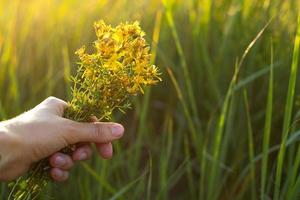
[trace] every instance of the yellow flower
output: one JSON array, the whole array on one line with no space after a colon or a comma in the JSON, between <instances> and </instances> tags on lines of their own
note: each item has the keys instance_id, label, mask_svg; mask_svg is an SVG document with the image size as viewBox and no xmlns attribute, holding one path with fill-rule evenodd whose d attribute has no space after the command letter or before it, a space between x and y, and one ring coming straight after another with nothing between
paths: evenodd
<instances>
[{"instance_id":1,"label":"yellow flower","mask_svg":"<svg viewBox=\"0 0 300 200\"><path fill-rule=\"evenodd\" d=\"M128 98L132 95L136 95L143 92L143 88L156 83L162 79L158 78L160 74L155 66L150 64L150 48L145 39L145 34L140 27L138 22L130 23L122 23L114 28L102 21L95 22L94 26L97 39L94 43L94 52L90 54L85 52L85 46L76 51L80 61L79 67L76 76L72 78L74 83L73 94L73 98L68 109L65 113L66 117L72 119L79 121L89 121L92 114L101 119L105 118L109 119L114 109L118 108L122 111L129 107Z\"/></svg>"}]
</instances>

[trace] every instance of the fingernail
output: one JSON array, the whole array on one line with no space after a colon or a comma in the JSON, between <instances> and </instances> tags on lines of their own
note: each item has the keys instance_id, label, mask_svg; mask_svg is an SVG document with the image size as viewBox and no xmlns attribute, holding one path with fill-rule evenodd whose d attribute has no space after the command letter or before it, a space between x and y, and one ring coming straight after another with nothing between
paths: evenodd
<instances>
[{"instance_id":1,"label":"fingernail","mask_svg":"<svg viewBox=\"0 0 300 200\"><path fill-rule=\"evenodd\" d=\"M63 166L65 163L65 159L63 157L59 156L58 156L55 161L55 164L58 166Z\"/></svg>"},{"instance_id":2,"label":"fingernail","mask_svg":"<svg viewBox=\"0 0 300 200\"><path fill-rule=\"evenodd\" d=\"M55 172L55 176L58 178L62 177L63 176L63 172L60 170L56 170Z\"/></svg>"},{"instance_id":3,"label":"fingernail","mask_svg":"<svg viewBox=\"0 0 300 200\"><path fill-rule=\"evenodd\" d=\"M123 126L119 125L114 125L114 127L113 125L111 129L112 131L112 135L116 137L119 137L123 134L124 130Z\"/></svg>"},{"instance_id":4,"label":"fingernail","mask_svg":"<svg viewBox=\"0 0 300 200\"><path fill-rule=\"evenodd\" d=\"M79 160L86 160L87 158L87 153L86 152L82 152L79 156Z\"/></svg>"},{"instance_id":5,"label":"fingernail","mask_svg":"<svg viewBox=\"0 0 300 200\"><path fill-rule=\"evenodd\" d=\"M110 147L107 145L101 147L101 151L106 154L110 153Z\"/></svg>"}]
</instances>

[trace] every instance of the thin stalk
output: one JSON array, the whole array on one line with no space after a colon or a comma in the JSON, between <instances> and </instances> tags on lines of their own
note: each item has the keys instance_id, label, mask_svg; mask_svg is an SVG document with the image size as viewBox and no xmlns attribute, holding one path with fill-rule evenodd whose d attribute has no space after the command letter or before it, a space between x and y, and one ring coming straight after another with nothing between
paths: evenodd
<instances>
[{"instance_id":1,"label":"thin stalk","mask_svg":"<svg viewBox=\"0 0 300 200\"><path fill-rule=\"evenodd\" d=\"M213 160L217 161L219 160L220 150L225 122L226 117L228 112L230 101L232 95L232 91L233 87L236 83L239 70L238 65L236 65L234 74L232 79L222 107L222 109L217 126L217 129L214 140L213 155ZM214 162L210 172L208 187L208 199L216 199L218 194L217 193L214 189L215 187L215 183L217 176L217 164L215 163Z\"/></svg>"},{"instance_id":2,"label":"thin stalk","mask_svg":"<svg viewBox=\"0 0 300 200\"><path fill-rule=\"evenodd\" d=\"M147 116L149 109L149 105L151 93L151 88L146 88L139 118L138 131L138 135L136 143L136 147L139 149L144 137L142 136L147 135L147 131L148 130L147 125ZM151 59L151 64L154 64L156 60L157 50L157 46L159 41L160 35L162 16L162 10L158 10L156 17L153 34L152 38ZM134 155L134 165L137 165L132 169L136 169L139 162L138 162L140 155L141 151L137 150Z\"/></svg>"},{"instance_id":3,"label":"thin stalk","mask_svg":"<svg viewBox=\"0 0 300 200\"><path fill-rule=\"evenodd\" d=\"M298 15L298 25L297 32L295 37L294 46L293 56L290 74L288 90L286 103L285 106L285 111L283 127L282 136L282 140L280 150L278 156L278 157L275 182L274 194L274 198L275 200L279 200L280 194L280 190L282 175L283 166L286 148L286 144L289 133L289 129L291 122L293 107L296 85L297 76L298 64L299 53L300 39L300 15Z\"/></svg>"},{"instance_id":4,"label":"thin stalk","mask_svg":"<svg viewBox=\"0 0 300 200\"><path fill-rule=\"evenodd\" d=\"M194 177L192 169L192 166L188 166L187 169L188 186L190 194L190 198L193 199L194 199L195 195L195 189L194 185L195 185ZM190 146L190 142L188 136L186 135L184 135L183 142L184 142L183 147L184 145L184 150L185 158L189 160L191 160Z\"/></svg>"},{"instance_id":5,"label":"thin stalk","mask_svg":"<svg viewBox=\"0 0 300 200\"><path fill-rule=\"evenodd\" d=\"M180 58L180 62L182 69L185 82L186 86L189 103L189 104L191 107L192 112L193 116L197 119L199 119L198 115L198 111L197 107L196 100L193 89L191 79L190 73L188 69L188 68L184 54L183 49L181 45L177 30L175 24L173 17L172 9L166 6L167 8L166 14L168 25L170 26L172 35L174 39L176 48Z\"/></svg>"},{"instance_id":6,"label":"thin stalk","mask_svg":"<svg viewBox=\"0 0 300 200\"><path fill-rule=\"evenodd\" d=\"M171 69L169 68L167 68L167 71L175 88L177 95L182 105L184 113L187 119L189 129L192 135L192 139L195 141L198 141L198 137L197 132L192 119L191 116L190 112L188 108L188 106L184 98L183 97L182 93L177 80L176 79Z\"/></svg>"},{"instance_id":7,"label":"thin stalk","mask_svg":"<svg viewBox=\"0 0 300 200\"><path fill-rule=\"evenodd\" d=\"M262 164L261 175L261 199L264 200L265 198L265 186L268 174L267 172L268 166L268 151L269 147L271 130L272 123L272 119L273 99L273 46L271 43L271 59L270 72L269 83L268 96L266 110L265 124L263 138L263 148L262 146L263 152Z\"/></svg>"},{"instance_id":8,"label":"thin stalk","mask_svg":"<svg viewBox=\"0 0 300 200\"><path fill-rule=\"evenodd\" d=\"M256 198L256 182L255 173L256 175L255 169L254 156L255 152L254 149L253 132L251 122L250 110L248 100L247 94L246 90L243 91L244 97L244 102L246 109L247 120L248 136L248 148L250 164L250 175L252 184L251 185L251 196L252 200L255 200Z\"/></svg>"},{"instance_id":9,"label":"thin stalk","mask_svg":"<svg viewBox=\"0 0 300 200\"><path fill-rule=\"evenodd\" d=\"M219 160L220 150L220 149L222 142L223 132L225 124L225 121L229 107L230 100L237 82L238 75L241 67L245 59L249 52L256 42L261 36L270 23L272 21L270 20L259 32L256 36L250 43L247 47L242 56L240 61L235 65L235 69L233 77L231 81L224 101L219 119L217 127L217 129L214 140L213 153L213 159L215 160ZM214 163L210 172L208 188L208 199L214 199L216 198L218 194L214 189L215 183L217 176L217 165L215 164Z\"/></svg>"},{"instance_id":10,"label":"thin stalk","mask_svg":"<svg viewBox=\"0 0 300 200\"><path fill-rule=\"evenodd\" d=\"M152 156L150 151L149 154L149 173L147 185L147 200L151 200L151 190L152 186L153 172L153 161Z\"/></svg>"}]
</instances>

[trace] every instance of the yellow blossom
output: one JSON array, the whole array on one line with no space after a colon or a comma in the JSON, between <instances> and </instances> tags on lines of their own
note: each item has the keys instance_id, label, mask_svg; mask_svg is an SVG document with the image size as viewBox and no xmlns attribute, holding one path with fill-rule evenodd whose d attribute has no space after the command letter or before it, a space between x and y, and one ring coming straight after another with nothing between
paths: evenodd
<instances>
[{"instance_id":1,"label":"yellow blossom","mask_svg":"<svg viewBox=\"0 0 300 200\"><path fill-rule=\"evenodd\" d=\"M80 121L89 121L92 114L101 119L105 118L110 119L112 112L116 107L123 111L130 105L128 99L132 95L136 95L144 92L144 87L154 84L161 80L159 77L159 73L156 66L150 64L150 48L145 39L145 34L140 27L138 22L130 23L122 23L114 28L106 24L101 20L94 24L95 31L97 38L94 42L94 52L89 54L85 50L85 46L76 51L80 61L79 68L76 76L72 79L74 83L73 94L73 100L69 102L70 106L65 113L65 117Z\"/></svg>"}]
</instances>

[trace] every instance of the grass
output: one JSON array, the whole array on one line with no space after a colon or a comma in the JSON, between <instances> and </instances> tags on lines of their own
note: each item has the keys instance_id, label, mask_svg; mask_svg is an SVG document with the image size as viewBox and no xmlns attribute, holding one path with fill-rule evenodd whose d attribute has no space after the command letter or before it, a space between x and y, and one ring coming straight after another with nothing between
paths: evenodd
<instances>
[{"instance_id":1,"label":"grass","mask_svg":"<svg viewBox=\"0 0 300 200\"><path fill-rule=\"evenodd\" d=\"M261 199L265 199L265 187L267 178L268 166L268 151L270 147L270 138L272 121L273 107L273 58L273 46L271 46L271 58L270 73L269 84L268 93L268 97L266 109L266 115L263 139L263 153L261 175Z\"/></svg>"},{"instance_id":2,"label":"grass","mask_svg":"<svg viewBox=\"0 0 300 200\"><path fill-rule=\"evenodd\" d=\"M253 131L253 129L251 123L250 111L249 107L248 96L246 90L244 90L244 100L246 109L247 120L248 138L248 148L249 156L250 168L251 186L251 199L255 200L256 198L257 191L256 186L256 179L255 174L256 174L255 170L254 151ZM260 190L263 191L265 190ZM261 185L263 185L262 183Z\"/></svg>"},{"instance_id":3,"label":"grass","mask_svg":"<svg viewBox=\"0 0 300 200\"><path fill-rule=\"evenodd\" d=\"M293 58L291 68L289 82L285 111L283 129L282 140L281 147L279 152L277 166L275 183L274 196L275 200L279 199L282 174L284 158L286 150L286 141L288 137L290 130L294 100L295 93L296 87L297 74L298 66L299 48L300 44L300 16L298 16L298 28L296 34L294 46Z\"/></svg>"},{"instance_id":4,"label":"grass","mask_svg":"<svg viewBox=\"0 0 300 200\"><path fill-rule=\"evenodd\" d=\"M55 183L49 185L42 199L158 199L244 199L299 199L300 169L300 124L299 61L300 26L299 17L300 2L292 0L240 0L223 0L219 1L205 0L196 1L192 0L155 0L134 2L125 0L107 1L88 0L85 4L78 0L50 1L40 1L0 0L0 116L2 120L10 118L34 106L50 94L66 100L70 98L70 84L68 78L70 74L74 74L77 60L74 51L84 44L89 44L95 39L92 27L94 21L100 19L115 25L122 21L139 20L152 44L152 62L161 68L164 78L162 84L145 91L145 96L134 98L134 107L125 116L115 112L114 120L123 123L126 128L125 138L114 144L115 156L111 161L102 160L96 156L91 160L76 166L69 181L61 184ZM3 183L0 192L3 200L8 195Z\"/></svg>"}]
</instances>

